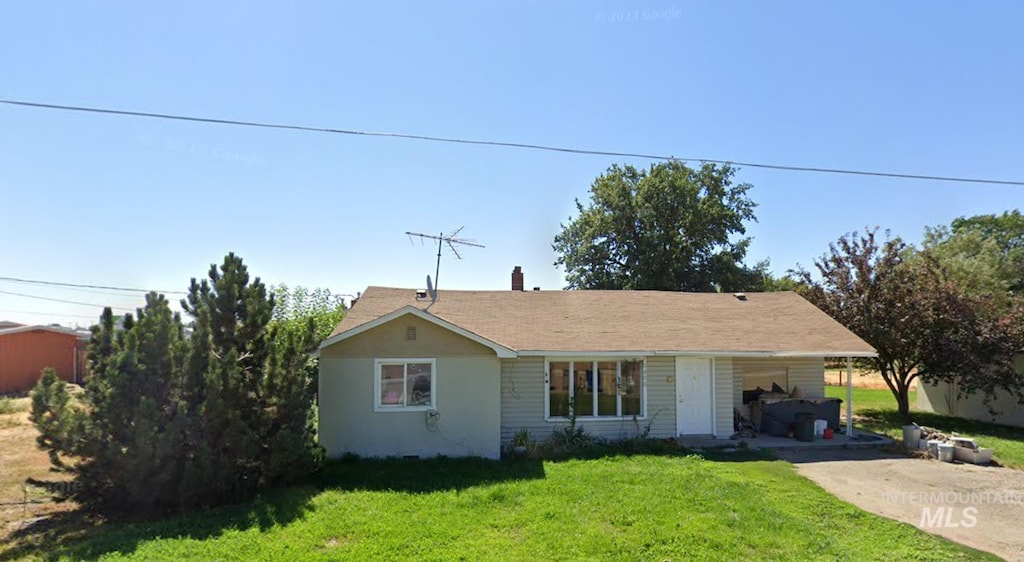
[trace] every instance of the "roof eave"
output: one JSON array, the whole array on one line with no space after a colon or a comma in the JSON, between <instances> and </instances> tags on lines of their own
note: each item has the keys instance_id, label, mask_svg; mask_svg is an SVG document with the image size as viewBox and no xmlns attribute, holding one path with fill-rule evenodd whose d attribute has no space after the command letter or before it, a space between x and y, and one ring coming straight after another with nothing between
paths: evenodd
<instances>
[{"instance_id":1,"label":"roof eave","mask_svg":"<svg viewBox=\"0 0 1024 562\"><path fill-rule=\"evenodd\" d=\"M493 350L499 358L518 358L516 351L445 320L411 305L407 305L377 318L336 334L326 339L320 344L317 354L324 349L341 341L365 332L401 317L410 314L469 339Z\"/></svg>"},{"instance_id":2,"label":"roof eave","mask_svg":"<svg viewBox=\"0 0 1024 562\"><path fill-rule=\"evenodd\" d=\"M870 351L749 351L725 350L626 350L606 351L584 350L520 350L517 354L521 357L539 356L550 357L580 357L591 356L620 357L653 356L723 356L760 358L783 357L791 357L795 358L806 357L876 357L878 352Z\"/></svg>"}]
</instances>

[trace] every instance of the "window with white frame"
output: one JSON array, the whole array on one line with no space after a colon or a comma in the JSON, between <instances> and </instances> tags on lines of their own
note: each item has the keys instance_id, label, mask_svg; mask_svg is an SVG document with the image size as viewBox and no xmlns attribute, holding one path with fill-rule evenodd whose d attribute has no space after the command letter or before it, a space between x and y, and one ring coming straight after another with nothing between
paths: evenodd
<instances>
[{"instance_id":1,"label":"window with white frame","mask_svg":"<svg viewBox=\"0 0 1024 562\"><path fill-rule=\"evenodd\" d=\"M643 361L638 359L620 360L548 360L547 365L547 418L568 418L573 410L577 418L626 417L644 417Z\"/></svg>"},{"instance_id":2,"label":"window with white frame","mask_svg":"<svg viewBox=\"0 0 1024 562\"><path fill-rule=\"evenodd\" d=\"M376 411L421 411L435 408L436 394L436 361L432 359L376 359L375 364L375 400L374 405Z\"/></svg>"}]
</instances>

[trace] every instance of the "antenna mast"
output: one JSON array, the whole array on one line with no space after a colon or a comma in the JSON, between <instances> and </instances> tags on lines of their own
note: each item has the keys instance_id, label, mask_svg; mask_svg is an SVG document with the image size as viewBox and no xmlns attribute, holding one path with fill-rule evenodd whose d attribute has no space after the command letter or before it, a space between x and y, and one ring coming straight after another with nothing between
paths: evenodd
<instances>
[{"instance_id":1,"label":"antenna mast","mask_svg":"<svg viewBox=\"0 0 1024 562\"><path fill-rule=\"evenodd\" d=\"M460 245L484 248L485 246L470 239L456 237L464 227L460 227L447 236L443 232L438 235L433 235L407 231L405 234L410 237L410 243L414 235L422 240L437 240L438 244L438 249L436 267L434 279L432 285L429 275L427 281L432 300L436 300L437 281L439 277L439 269L443 245L447 244L456 257L461 260L462 257L455 245Z\"/></svg>"}]
</instances>

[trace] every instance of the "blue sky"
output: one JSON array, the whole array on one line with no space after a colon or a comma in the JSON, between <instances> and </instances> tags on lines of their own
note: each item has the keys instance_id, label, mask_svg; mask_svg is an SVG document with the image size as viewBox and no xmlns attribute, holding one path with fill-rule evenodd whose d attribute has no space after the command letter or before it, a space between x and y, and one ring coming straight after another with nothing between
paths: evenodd
<instances>
[{"instance_id":1,"label":"blue sky","mask_svg":"<svg viewBox=\"0 0 1024 562\"><path fill-rule=\"evenodd\" d=\"M796 2L520 2L412 2L373 6L181 2L166 6L105 2L9 4L0 23L0 98L379 131L392 131L745 161L1023 180L1024 5L1013 2L850 3ZM417 287L434 268L435 249L408 241L404 231L440 232L462 227L486 249L467 249L461 262L446 252L441 265L441 288L505 289L513 265L523 265L527 285L553 289L563 285L550 242L595 178L614 162L647 165L645 161L387 139L225 127L0 106L0 276L177 290L233 249L266 281L355 293L370 284ZM916 242L925 226L946 223L956 217L1022 207L1024 188L782 172L746 168L737 177L752 184L759 222L749 225L751 262L769 257L776 272L810 262L844 232L878 225ZM88 324L99 309L0 294L0 319ZM138 297L0 283L0 290L123 307L138 305Z\"/></svg>"}]
</instances>

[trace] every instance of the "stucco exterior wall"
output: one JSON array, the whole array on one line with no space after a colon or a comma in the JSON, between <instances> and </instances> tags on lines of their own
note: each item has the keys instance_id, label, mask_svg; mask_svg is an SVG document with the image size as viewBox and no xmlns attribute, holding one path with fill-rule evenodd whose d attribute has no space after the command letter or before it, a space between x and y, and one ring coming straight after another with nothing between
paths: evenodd
<instances>
[{"instance_id":1,"label":"stucco exterior wall","mask_svg":"<svg viewBox=\"0 0 1024 562\"><path fill-rule=\"evenodd\" d=\"M319 438L329 457L338 457L347 452L374 457L401 456L476 456L495 458L500 457L500 361L492 350L416 317L405 316L326 348L321 353L319 383ZM436 360L435 407L440 416L435 426L427 424L427 413L422 411L375 411L374 378L375 358L432 358ZM407 329L410 325L416 328L416 340L407 340Z\"/></svg>"},{"instance_id":2,"label":"stucco exterior wall","mask_svg":"<svg viewBox=\"0 0 1024 562\"><path fill-rule=\"evenodd\" d=\"M489 348L413 315L407 315L339 342L321 351L321 356L348 357L427 357L441 352L446 357L467 356L495 356L494 351ZM409 327L416 330L416 340L407 339Z\"/></svg>"}]
</instances>

